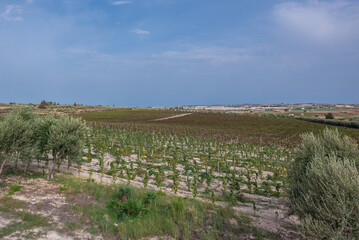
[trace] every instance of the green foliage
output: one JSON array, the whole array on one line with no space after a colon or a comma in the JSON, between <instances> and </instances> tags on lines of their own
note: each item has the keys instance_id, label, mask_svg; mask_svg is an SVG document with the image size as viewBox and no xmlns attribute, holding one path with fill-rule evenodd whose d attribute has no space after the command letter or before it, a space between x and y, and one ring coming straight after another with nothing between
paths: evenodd
<instances>
[{"instance_id":1,"label":"green foliage","mask_svg":"<svg viewBox=\"0 0 359 240\"><path fill-rule=\"evenodd\" d=\"M131 187L127 186L121 186L119 189L118 193L116 194L118 199L124 199L124 195L127 198L124 200L125 202L128 197L128 199L131 198L133 195L133 189Z\"/></svg>"},{"instance_id":2,"label":"green foliage","mask_svg":"<svg viewBox=\"0 0 359 240\"><path fill-rule=\"evenodd\" d=\"M54 124L51 125L49 131L49 136L47 148L52 150L53 154L62 159L66 158L69 160L77 160L81 159L82 155L82 151L86 135L89 131L82 120L66 116L62 116L55 119Z\"/></svg>"},{"instance_id":3,"label":"green foliage","mask_svg":"<svg viewBox=\"0 0 359 240\"><path fill-rule=\"evenodd\" d=\"M33 113L30 108L22 108L14 110L0 122L0 155L3 159L0 170L0 175L4 165L8 162L14 161L16 163L21 160L27 161L34 155L37 150L37 148L33 146L36 145L34 138L33 124L36 117Z\"/></svg>"},{"instance_id":4,"label":"green foliage","mask_svg":"<svg viewBox=\"0 0 359 240\"><path fill-rule=\"evenodd\" d=\"M174 217L182 217L185 213L186 208L185 207L186 199L182 198L177 198L171 202L171 207L172 213Z\"/></svg>"},{"instance_id":5,"label":"green foliage","mask_svg":"<svg viewBox=\"0 0 359 240\"><path fill-rule=\"evenodd\" d=\"M66 158L70 162L81 159L84 142L85 138L88 133L88 129L82 119L63 116L56 118L52 116L48 116L43 118L39 118L33 113L29 107L14 110L0 122L0 155L3 159L0 169L0 175L5 164L12 161L16 163L20 161L28 163L36 156L38 158L43 154L47 159L48 153L52 153L54 164L49 167L49 175L52 174L55 164L60 164L62 160Z\"/></svg>"},{"instance_id":6,"label":"green foliage","mask_svg":"<svg viewBox=\"0 0 359 240\"><path fill-rule=\"evenodd\" d=\"M291 118L277 113L275 118L267 116L247 115L236 115L217 113L195 113L186 116L159 121L144 121L148 119L155 119L154 115L165 111L152 110L148 112L148 118L142 118L142 114L131 115L127 119L124 112L118 111L92 113L95 115L80 114L84 119L90 121L92 125L97 126L109 127L124 130L130 130L168 135L199 137L203 139L213 139L219 141L237 141L248 144L263 145L269 145L273 144L291 148L296 146L300 141L299 134L311 131L318 133L327 127L321 121L329 121L328 124L345 127L354 127L359 128L358 122L352 121L352 122L336 120L332 120L312 118ZM359 141L359 130L354 129L339 128L339 131ZM307 119L309 121L299 121ZM128 111L130 115L132 111Z\"/></svg>"},{"instance_id":7,"label":"green foliage","mask_svg":"<svg viewBox=\"0 0 359 240\"><path fill-rule=\"evenodd\" d=\"M49 151L48 143L50 134L50 127L55 124L56 119L52 116L46 116L44 117L35 119L34 128L34 137L37 141L37 146L39 151L39 155L42 155Z\"/></svg>"},{"instance_id":8,"label":"green foliage","mask_svg":"<svg viewBox=\"0 0 359 240\"><path fill-rule=\"evenodd\" d=\"M310 122L323 124L336 126L339 127L345 127L350 128L359 129L359 122L357 121L347 121L332 119L327 119L308 117L295 117L295 119L302 120ZM352 133L354 133L353 130L348 130L344 133L350 135L356 139L358 139L358 137L357 136Z\"/></svg>"},{"instance_id":9,"label":"green foliage","mask_svg":"<svg viewBox=\"0 0 359 240\"><path fill-rule=\"evenodd\" d=\"M240 234L253 236L257 239L279 239L275 236L271 236L251 226L251 219L238 216L236 212L231 209L192 199L185 199L167 195L162 192L149 191L145 189L131 188L131 199L135 199L127 204L126 209L133 209L129 212L133 213L144 207L149 210L146 212L141 212L137 215L132 214L128 216L124 213L123 218L119 218L119 214L111 206L111 200L120 201L121 203L120 191L127 192L119 189L126 189L128 186L114 184L112 185L104 185L96 183L88 182L80 178L66 177L55 179L62 184L68 189L66 194L74 194L79 193L92 195L96 197L100 196L98 205L94 204L76 205L74 208L82 214L82 218L86 225L91 224L93 231L103 236L107 239L145 239L155 236L174 239L237 239ZM235 219L239 224L235 226L230 223L230 219ZM151 205L145 203L152 198Z\"/></svg>"},{"instance_id":10,"label":"green foliage","mask_svg":"<svg viewBox=\"0 0 359 240\"><path fill-rule=\"evenodd\" d=\"M88 133L88 129L85 124L82 120L78 118L74 118L66 116L62 116L55 118L51 116L48 116L37 120L34 127L35 131L35 136L37 140L37 147L39 150L40 155L45 155L45 158L47 158L47 154L51 151L53 158L53 163L51 167L49 164L49 168L48 177L52 175L54 168L56 164L61 164L62 159L67 159L70 165L74 161L78 162L82 157L83 149L85 141L85 138Z\"/></svg>"},{"instance_id":11,"label":"green foliage","mask_svg":"<svg viewBox=\"0 0 359 240\"><path fill-rule=\"evenodd\" d=\"M299 215L303 224L303 233L306 238L315 239L357 239L359 235L359 150L355 141L346 136L342 137L337 130L332 130L326 129L321 136L315 136L311 133L302 135L302 142L295 156L295 160L291 165L288 171L288 191L293 211Z\"/></svg>"},{"instance_id":12,"label":"green foliage","mask_svg":"<svg viewBox=\"0 0 359 240\"><path fill-rule=\"evenodd\" d=\"M327 113L326 115L325 113L325 118L328 119L334 119L334 115L331 113Z\"/></svg>"},{"instance_id":13,"label":"green foliage","mask_svg":"<svg viewBox=\"0 0 359 240\"><path fill-rule=\"evenodd\" d=\"M115 194L115 198L110 200L108 204L109 208L114 210L118 214L125 214L128 216L134 217L145 214L149 211L152 203L157 197L156 193L149 191L145 197L134 195L134 189L128 186L120 186L118 193Z\"/></svg>"},{"instance_id":14,"label":"green foliage","mask_svg":"<svg viewBox=\"0 0 359 240\"><path fill-rule=\"evenodd\" d=\"M20 191L21 190L21 186L17 185L14 185L10 186L9 196L10 195L11 195L15 193L16 192Z\"/></svg>"}]
</instances>

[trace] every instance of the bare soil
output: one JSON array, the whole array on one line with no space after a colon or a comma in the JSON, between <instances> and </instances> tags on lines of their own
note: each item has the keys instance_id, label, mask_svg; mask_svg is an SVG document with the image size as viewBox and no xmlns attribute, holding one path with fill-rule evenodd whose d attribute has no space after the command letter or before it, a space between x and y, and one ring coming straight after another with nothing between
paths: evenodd
<instances>
[{"instance_id":1,"label":"bare soil","mask_svg":"<svg viewBox=\"0 0 359 240\"><path fill-rule=\"evenodd\" d=\"M61 185L41 178L32 179L19 176L10 176L5 179L6 185L15 184L21 185L21 190L14 193L11 197L16 200L23 202L26 207L23 211L34 214L38 214L48 219L50 226L30 229L22 232L17 231L3 238L4 240L35 239L41 240L50 239L60 240L91 239L104 239L100 236L95 236L86 229L70 231L65 227L79 221L80 216L71 208L75 204L96 204L96 201L89 196L84 196L81 194L69 196L64 194L60 190ZM0 212L0 229L4 228L16 222L21 222L21 219L8 213ZM6 196L8 192L8 186L0 192L0 198ZM89 230L92 226L87 226Z\"/></svg>"}]
</instances>

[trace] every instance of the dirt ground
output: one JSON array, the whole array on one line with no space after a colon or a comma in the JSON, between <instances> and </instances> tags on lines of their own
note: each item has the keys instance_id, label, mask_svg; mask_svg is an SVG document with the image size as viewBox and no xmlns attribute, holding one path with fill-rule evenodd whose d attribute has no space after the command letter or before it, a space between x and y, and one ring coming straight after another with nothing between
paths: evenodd
<instances>
[{"instance_id":1,"label":"dirt ground","mask_svg":"<svg viewBox=\"0 0 359 240\"><path fill-rule=\"evenodd\" d=\"M61 184L54 183L41 178L26 178L18 176L10 176L3 180L7 185L14 184L21 186L21 190L11 195L11 198L24 204L24 207L20 210L32 214L37 214L42 216L48 220L50 226L30 228L24 231L16 231L0 239L7 240L33 239L42 240L48 239L55 240L96 239L104 239L100 236L97 236L90 232L91 226L87 229L71 231L68 228L74 223L78 221L80 216L71 208L75 203L80 204L89 203L96 204L96 201L89 196L70 196L66 195L60 191ZM5 213L0 211L0 230L9 226L17 222L23 222L20 218L10 212L11 213ZM9 191L8 186L0 192L0 198L7 196ZM20 211L18 208L16 211Z\"/></svg>"}]
</instances>

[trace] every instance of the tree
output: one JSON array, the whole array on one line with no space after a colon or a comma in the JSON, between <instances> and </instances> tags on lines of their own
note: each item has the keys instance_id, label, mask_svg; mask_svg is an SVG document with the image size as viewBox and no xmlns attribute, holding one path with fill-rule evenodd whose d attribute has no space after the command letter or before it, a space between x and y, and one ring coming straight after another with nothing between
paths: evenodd
<instances>
[{"instance_id":1,"label":"tree","mask_svg":"<svg viewBox=\"0 0 359 240\"><path fill-rule=\"evenodd\" d=\"M41 109L45 109L48 104L45 100L42 100L40 104L39 105L40 110Z\"/></svg>"},{"instance_id":2,"label":"tree","mask_svg":"<svg viewBox=\"0 0 359 240\"><path fill-rule=\"evenodd\" d=\"M15 161L17 165L18 160L27 160L31 159L36 152L37 148L33 146L37 144L33 136L33 127L34 121L36 117L32 112L30 108L20 108L12 111L4 120L0 122L0 154L3 159L0 168L0 175L2 172L4 167L9 161Z\"/></svg>"},{"instance_id":3,"label":"tree","mask_svg":"<svg viewBox=\"0 0 359 240\"><path fill-rule=\"evenodd\" d=\"M46 158L50 152L53 158L53 164L48 169L48 178L53 176L54 169L57 164L61 164L62 160L66 158L70 162L81 159L84 142L88 129L82 119L63 116L56 118L52 116L48 116L40 118L33 114L29 108L22 108L13 111L0 122L0 158L3 159L0 166L0 175L5 165L10 162L14 161L16 167L18 161L26 162L28 167L34 157L40 158L44 154Z\"/></svg>"},{"instance_id":4,"label":"tree","mask_svg":"<svg viewBox=\"0 0 359 240\"><path fill-rule=\"evenodd\" d=\"M55 119L53 123L49 128L49 133L45 149L52 152L53 160L52 166L49 165L48 174L48 178L53 177L53 173L56 165L61 163L65 158L70 162L80 160L82 156L83 148L88 129L85 124L81 119L66 116L62 116Z\"/></svg>"},{"instance_id":5,"label":"tree","mask_svg":"<svg viewBox=\"0 0 359 240\"><path fill-rule=\"evenodd\" d=\"M52 116L44 116L46 117L38 118L36 119L34 125L34 139L36 139L36 148L38 149L37 154L37 159L42 159L40 158L44 156L47 161L48 159L48 153L49 155L50 151L48 148L48 144L50 133L50 127L55 123L56 119Z\"/></svg>"},{"instance_id":6,"label":"tree","mask_svg":"<svg viewBox=\"0 0 359 240\"><path fill-rule=\"evenodd\" d=\"M334 115L331 113L327 113L326 115L325 113L325 118L328 119L334 119Z\"/></svg>"}]
</instances>

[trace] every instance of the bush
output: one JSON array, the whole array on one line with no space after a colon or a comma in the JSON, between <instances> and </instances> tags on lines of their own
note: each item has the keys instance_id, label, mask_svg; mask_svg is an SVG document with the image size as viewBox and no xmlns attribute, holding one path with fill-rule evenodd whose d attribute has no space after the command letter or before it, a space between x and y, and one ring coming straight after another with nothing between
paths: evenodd
<instances>
[{"instance_id":1,"label":"bush","mask_svg":"<svg viewBox=\"0 0 359 240\"><path fill-rule=\"evenodd\" d=\"M139 196L134 194L133 188L126 186L121 186L119 189L109 201L108 206L111 210L115 211L118 216L123 216L123 214L133 217L146 214L151 208L152 203L157 197L156 193L152 191L148 192L145 197Z\"/></svg>"},{"instance_id":2,"label":"bush","mask_svg":"<svg viewBox=\"0 0 359 240\"><path fill-rule=\"evenodd\" d=\"M334 119L334 115L331 113L327 113L326 115L325 113L325 118L328 119Z\"/></svg>"},{"instance_id":3,"label":"bush","mask_svg":"<svg viewBox=\"0 0 359 240\"><path fill-rule=\"evenodd\" d=\"M295 159L288 170L288 191L291 202L291 207L294 212L298 214L302 221L303 225L303 235L309 239L357 239L359 235L359 152L357 144L347 136L341 137L337 130L332 130L326 129L321 136L316 137L312 133L308 133L301 136L302 142L295 155Z\"/></svg>"},{"instance_id":4,"label":"bush","mask_svg":"<svg viewBox=\"0 0 359 240\"><path fill-rule=\"evenodd\" d=\"M0 122L0 159L3 158L0 167L0 175L2 171L4 166L9 162L13 162L18 163L18 161L27 161L32 158L35 154L37 149L33 146L36 145L36 141L33 137L34 133L33 128L33 123L36 117L30 108L21 108L14 110Z\"/></svg>"}]
</instances>

